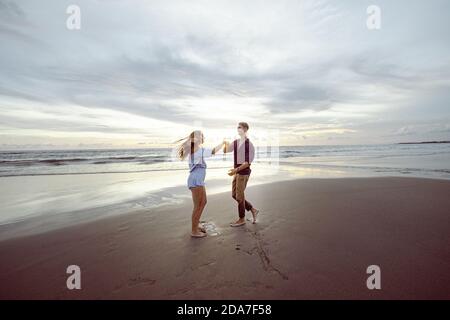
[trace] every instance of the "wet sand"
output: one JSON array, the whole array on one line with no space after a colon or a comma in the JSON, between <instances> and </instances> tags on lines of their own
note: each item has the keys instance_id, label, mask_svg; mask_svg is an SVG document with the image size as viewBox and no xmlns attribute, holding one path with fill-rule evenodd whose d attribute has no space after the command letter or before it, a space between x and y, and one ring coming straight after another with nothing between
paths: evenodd
<instances>
[{"instance_id":1,"label":"wet sand","mask_svg":"<svg viewBox=\"0 0 450 320\"><path fill-rule=\"evenodd\" d=\"M342 179L305 179L254 186L247 190L248 199L261 210L259 222L238 228L227 227L236 216L235 204L228 193L210 196L204 218L211 229L220 234L201 239L190 239L189 234L191 201L179 205L139 211L39 234L7 240L0 242L0 299L433 299L450 299L450 181L410 178L348 178ZM66 285L66 269L68 265L78 265L81 269L81 290L67 290ZM366 267L377 264L381 269L381 290L368 290L366 286Z\"/></svg>"}]
</instances>

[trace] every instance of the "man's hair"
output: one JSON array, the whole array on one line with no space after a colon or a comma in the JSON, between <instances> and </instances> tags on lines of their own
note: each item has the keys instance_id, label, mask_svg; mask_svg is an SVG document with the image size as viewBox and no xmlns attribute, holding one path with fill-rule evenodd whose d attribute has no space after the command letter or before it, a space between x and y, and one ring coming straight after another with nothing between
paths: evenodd
<instances>
[{"instance_id":1,"label":"man's hair","mask_svg":"<svg viewBox=\"0 0 450 320\"><path fill-rule=\"evenodd\" d=\"M243 127L247 131L249 130L249 126L248 123L244 122L239 122L238 125Z\"/></svg>"}]
</instances>

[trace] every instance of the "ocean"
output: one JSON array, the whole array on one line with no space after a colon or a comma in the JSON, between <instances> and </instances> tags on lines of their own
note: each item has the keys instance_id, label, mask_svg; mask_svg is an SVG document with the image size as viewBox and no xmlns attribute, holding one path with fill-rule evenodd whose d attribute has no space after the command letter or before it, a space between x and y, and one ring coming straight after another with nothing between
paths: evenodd
<instances>
[{"instance_id":1,"label":"ocean","mask_svg":"<svg viewBox=\"0 0 450 320\"><path fill-rule=\"evenodd\" d=\"M172 149L149 149L91 150L64 150L0 151L0 238L8 237L16 227L31 228L26 222L33 221L41 227L50 229L69 224L132 211L160 206L180 203L191 196L186 184L188 173L186 162L176 160ZM300 178L333 178L387 176L416 177L439 179L450 179L450 144L405 144L326 146L300 146L272 148L257 148L250 185L254 185ZM207 194L229 191L231 179L226 173L232 165L232 155L219 154L208 160L207 180Z\"/></svg>"},{"instance_id":2,"label":"ocean","mask_svg":"<svg viewBox=\"0 0 450 320\"><path fill-rule=\"evenodd\" d=\"M314 168L357 169L364 170L368 173L387 173L395 175L409 175L447 179L450 179L450 143L446 144L405 144L330 146L302 146L280 147L274 152L263 150L257 150L256 162L264 163L269 161L292 165L301 165ZM161 148L147 149L91 150L50 150L28 151L0 151L0 177L16 176L118 173L185 170L187 164L174 158L174 150ZM210 168L225 168L231 164L231 154L225 156L219 155L209 160Z\"/></svg>"}]
</instances>

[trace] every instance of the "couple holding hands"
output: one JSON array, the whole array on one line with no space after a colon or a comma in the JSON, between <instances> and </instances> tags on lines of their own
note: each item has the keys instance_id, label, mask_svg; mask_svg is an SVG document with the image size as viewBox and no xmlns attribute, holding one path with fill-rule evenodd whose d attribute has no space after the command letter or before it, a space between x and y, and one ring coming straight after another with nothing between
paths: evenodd
<instances>
[{"instance_id":1,"label":"couple holding hands","mask_svg":"<svg viewBox=\"0 0 450 320\"><path fill-rule=\"evenodd\" d=\"M189 167L188 187L191 191L194 205L192 216L192 228L191 237L200 238L206 237L206 231L200 224L200 218L207 202L207 198L205 186L206 169L207 167L205 159L217 154L222 148L224 153L234 152L234 168L229 170L228 175L233 176L232 189L232 196L236 201L238 205L238 209L239 219L229 225L232 227L237 227L245 225L245 211L251 211L253 218L253 223L256 223L256 219L259 212L252 204L245 199L245 191L250 175L251 171L250 167L255 155L255 149L253 145L247 137L247 133L249 129L249 125L244 122L240 122L237 127L238 133L240 138L230 143L226 141L212 149L203 147L204 137L201 131L195 131L185 138L183 142L178 149L178 157L182 160L188 159Z\"/></svg>"}]
</instances>

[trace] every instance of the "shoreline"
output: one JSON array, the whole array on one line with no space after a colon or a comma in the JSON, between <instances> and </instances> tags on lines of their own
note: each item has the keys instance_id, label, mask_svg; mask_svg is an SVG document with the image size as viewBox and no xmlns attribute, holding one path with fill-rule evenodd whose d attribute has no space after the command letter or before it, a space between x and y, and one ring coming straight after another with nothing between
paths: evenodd
<instances>
[{"instance_id":1,"label":"shoreline","mask_svg":"<svg viewBox=\"0 0 450 320\"><path fill-rule=\"evenodd\" d=\"M241 228L231 228L227 225L236 216L235 205L227 193L211 195L203 218L219 233L204 239L190 239L189 234L191 204L188 200L179 206L142 210L38 234L0 241L0 269L0 299L354 299L450 299L450 223L447 211L450 206L450 182L445 180L377 177L373 178L302 179L254 186L248 189L248 198L261 210L259 223L255 225L249 223ZM82 271L82 290L69 291L65 287L67 265L79 265ZM365 286L367 265L380 265L382 272L382 290L370 291Z\"/></svg>"},{"instance_id":2,"label":"shoreline","mask_svg":"<svg viewBox=\"0 0 450 320\"><path fill-rule=\"evenodd\" d=\"M185 186L180 185L178 186L166 188L150 193L146 196L135 198L105 206L83 209L60 213L50 213L33 216L21 220L6 222L0 224L0 242L25 237L41 234L58 230L97 222L109 219L120 218L121 216L159 209L166 210L176 210L192 206L190 194L185 190ZM271 180L267 182L258 182L252 181L247 190L255 187L264 185L269 187L273 184L295 181L301 181L355 179L413 179L437 181L450 181L445 178L435 178L408 176L404 177L394 176L348 176L328 178L323 177L307 178L285 178L281 180ZM209 183L215 187L207 187L208 197L217 195L226 197L230 193L227 189L231 189L231 185L226 184L226 187L218 188L214 183L224 184L224 180L214 180ZM151 204L150 206L139 207L141 202L150 197L158 196L160 201L166 199L166 203ZM85 215L86 210L90 212L89 216ZM164 198L167 193L170 198Z\"/></svg>"},{"instance_id":3,"label":"shoreline","mask_svg":"<svg viewBox=\"0 0 450 320\"><path fill-rule=\"evenodd\" d=\"M0 240L8 238L14 233L13 228L22 229L30 229L33 224L38 229L47 221L46 229L56 229L52 225L57 222L60 227L80 222L96 220L91 218L113 216L127 213L133 210L144 209L150 210L164 202L180 203L184 198L190 198L190 193L186 188L184 182L187 176L184 169L174 171L153 171L142 173L125 173L75 174L69 177L61 174L26 176L16 176L0 177L0 201L3 205L0 221ZM320 163L313 165L307 163L281 162L278 167L265 166L261 164L254 168L259 171L251 179L251 186L300 179L336 179L385 177L414 178L438 180L450 180L446 169L435 173L436 177L429 172L422 174L411 169L407 171L394 173L392 168L383 172L371 168L334 166ZM231 181L222 168L210 168L208 172L207 183L208 194L215 194L229 191ZM68 221L64 221L65 216Z\"/></svg>"},{"instance_id":4,"label":"shoreline","mask_svg":"<svg viewBox=\"0 0 450 320\"><path fill-rule=\"evenodd\" d=\"M166 188L152 192L149 195L136 198L102 207L95 207L60 213L50 213L33 216L22 220L6 222L0 224L0 242L19 238L41 234L67 228L74 227L114 218L120 218L121 216L159 209L168 210L175 210L192 206L190 194L185 190L185 186L179 185L178 186ZM295 181L353 179L375 179L379 178L432 180L441 181L450 181L445 178L434 178L409 176L405 177L391 176L369 176L348 176L328 178L323 177L309 178L286 178L279 180L271 180L264 183L252 181L247 190L262 185L269 187L273 184ZM230 194L229 190L224 191L224 189L231 189L230 181L225 187L219 188L214 183L224 184L224 180L213 180L211 184L215 186L211 188L207 186L208 197L215 195L226 196ZM158 196L161 201L168 192L172 198L167 198L166 203L160 203L138 208L139 203L151 196ZM86 216L83 212L90 211L90 215ZM182 190L187 192L179 194ZM79 213L84 217L78 217ZM211 191L212 190L222 190L220 191Z\"/></svg>"}]
</instances>

